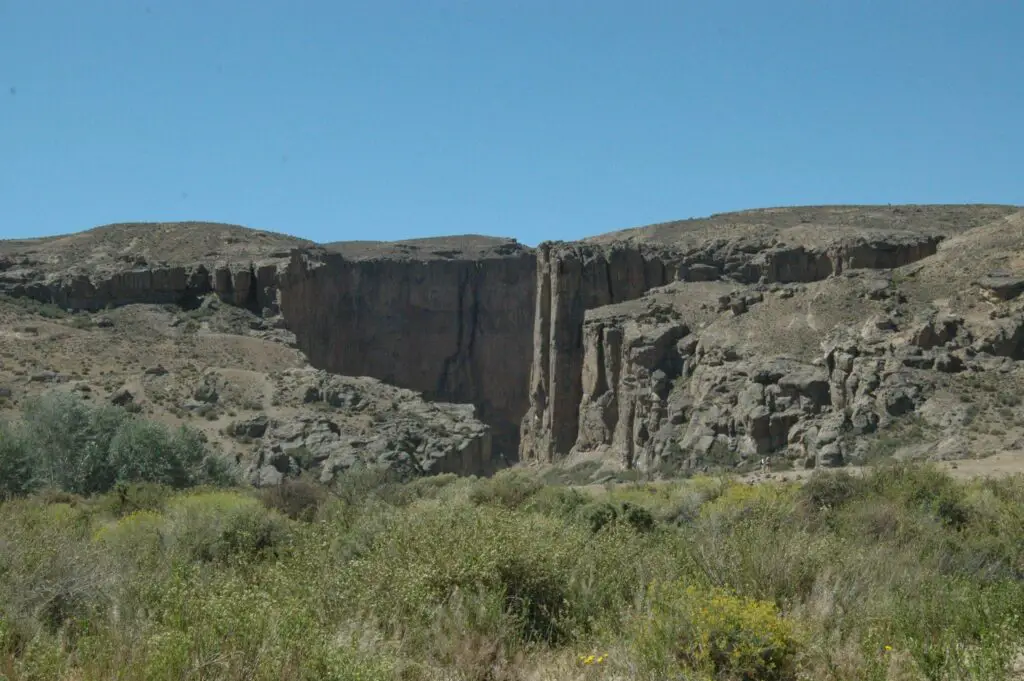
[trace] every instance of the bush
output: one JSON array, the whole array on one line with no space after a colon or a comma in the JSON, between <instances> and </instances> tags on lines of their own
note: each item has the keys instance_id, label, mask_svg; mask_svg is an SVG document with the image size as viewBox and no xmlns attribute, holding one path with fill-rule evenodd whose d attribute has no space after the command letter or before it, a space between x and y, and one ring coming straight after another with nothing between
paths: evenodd
<instances>
[{"instance_id":1,"label":"bush","mask_svg":"<svg viewBox=\"0 0 1024 681\"><path fill-rule=\"evenodd\" d=\"M31 491L33 484L32 468L31 461L24 443L12 429L0 421L0 501L23 495Z\"/></svg>"},{"instance_id":2,"label":"bush","mask_svg":"<svg viewBox=\"0 0 1024 681\"><path fill-rule=\"evenodd\" d=\"M83 508L61 503L42 503L36 500L16 500L0 504L0 619L9 622L18 638L24 642L42 633L56 633L68 622L97 616L106 605L105 592L107 577L100 568L97 553L88 541L89 517Z\"/></svg>"},{"instance_id":3,"label":"bush","mask_svg":"<svg viewBox=\"0 0 1024 681\"><path fill-rule=\"evenodd\" d=\"M818 470L811 475L801 488L800 497L810 511L818 511L826 509L837 509L864 491L865 485L862 481L845 471L826 472Z\"/></svg>"},{"instance_id":4,"label":"bush","mask_svg":"<svg viewBox=\"0 0 1024 681\"><path fill-rule=\"evenodd\" d=\"M142 420L129 420L121 426L110 443L109 452L110 465L117 480L134 482L139 481L154 482L176 488L186 487L193 482L192 470L205 454L201 448L197 449L188 446L189 442L183 442L172 437L166 428L156 423Z\"/></svg>"},{"instance_id":5,"label":"bush","mask_svg":"<svg viewBox=\"0 0 1024 681\"><path fill-rule=\"evenodd\" d=\"M630 627L633 649L642 672L648 678L690 678L686 672L695 672L711 679L746 679L762 681L782 681L796 678L796 663L799 646L796 628L792 623L781 617L772 603L738 596L730 591L716 588L706 590L679 582L651 585L644 603L634 617Z\"/></svg>"},{"instance_id":6,"label":"bush","mask_svg":"<svg viewBox=\"0 0 1024 681\"><path fill-rule=\"evenodd\" d=\"M618 515L616 508L613 504L606 502L597 502L588 504L581 509L580 514L584 521L593 533L598 532L615 521Z\"/></svg>"},{"instance_id":7,"label":"bush","mask_svg":"<svg viewBox=\"0 0 1024 681\"><path fill-rule=\"evenodd\" d=\"M133 416L120 407L108 406L93 407L79 397L66 393L50 393L26 402L20 427L16 433L0 434L0 466L10 466L15 472L10 479L21 491L40 486L80 495L101 494L112 489L119 483L151 482L178 488L202 484L228 485L236 481L233 467L227 461L208 452L200 434L185 428L172 432L162 425ZM25 461L29 462L29 472L19 475Z\"/></svg>"},{"instance_id":8,"label":"bush","mask_svg":"<svg viewBox=\"0 0 1024 681\"><path fill-rule=\"evenodd\" d=\"M856 478L856 492L841 491L827 514L807 499L827 496L792 484L743 485L700 477L683 483L616 486L585 491L550 486L530 492L529 478L484 481L443 476L406 483L355 477L344 500L331 495L316 510L314 522L293 522L274 509L309 519L316 488L281 488L281 498L268 498L269 490L174 489L154 484L124 483L102 497L85 497L53 490L0 503L0 675L11 678L124 679L218 678L285 681L377 678L494 680L560 678L688 679L692 681L944 679L1003 679L1024 641L1024 477L961 483L931 471L903 469ZM603 519L592 533L588 513Z\"/></svg>"},{"instance_id":9,"label":"bush","mask_svg":"<svg viewBox=\"0 0 1024 681\"><path fill-rule=\"evenodd\" d=\"M511 469L503 469L490 478L479 481L470 493L470 500L476 505L497 505L512 509L521 507L532 497L544 487L543 482L530 472Z\"/></svg>"},{"instance_id":10,"label":"bush","mask_svg":"<svg viewBox=\"0 0 1024 681\"><path fill-rule=\"evenodd\" d=\"M27 401L23 409L23 436L26 447L32 452L35 465L35 475L40 485L85 495L107 491L113 487L117 477L109 460L110 444L119 429L131 416L118 407L92 407L76 396L66 393L50 393Z\"/></svg>"},{"instance_id":11,"label":"bush","mask_svg":"<svg viewBox=\"0 0 1024 681\"><path fill-rule=\"evenodd\" d=\"M109 558L124 570L125 565L133 565L143 568L153 568L163 555L167 547L167 519L160 513L150 510L141 510L127 514L115 523L100 529L95 533L94 540L105 551Z\"/></svg>"},{"instance_id":12,"label":"bush","mask_svg":"<svg viewBox=\"0 0 1024 681\"><path fill-rule=\"evenodd\" d=\"M653 516L650 511L643 507L634 505L627 502L622 504L622 518L624 522L638 532L644 533L654 529L655 523Z\"/></svg>"},{"instance_id":13,"label":"bush","mask_svg":"<svg viewBox=\"0 0 1024 681\"><path fill-rule=\"evenodd\" d=\"M606 502L593 502L581 505L578 511L579 515L592 532L596 533L615 522L621 522L636 531L642 533L652 531L656 524L654 517L651 512L642 506L636 505L629 502L623 502L617 505Z\"/></svg>"},{"instance_id":14,"label":"bush","mask_svg":"<svg viewBox=\"0 0 1024 681\"><path fill-rule=\"evenodd\" d=\"M166 535L170 551L191 561L222 561L233 557L256 559L274 553L290 532L286 519L275 511L267 509L255 498L235 492L207 492L177 497L168 504L166 513L167 523Z\"/></svg>"},{"instance_id":15,"label":"bush","mask_svg":"<svg viewBox=\"0 0 1024 681\"><path fill-rule=\"evenodd\" d=\"M397 472L381 467L356 467L348 470L336 478L332 489L339 499L350 505L358 505L370 498L380 496L381 492L403 481L403 476Z\"/></svg>"},{"instance_id":16,"label":"bush","mask_svg":"<svg viewBox=\"0 0 1024 681\"><path fill-rule=\"evenodd\" d=\"M139 511L147 510L158 511L163 509L165 503L172 494L174 489L158 483L140 482L142 483L118 483L112 491L96 499L94 504L98 510L117 517L124 516Z\"/></svg>"},{"instance_id":17,"label":"bush","mask_svg":"<svg viewBox=\"0 0 1024 681\"><path fill-rule=\"evenodd\" d=\"M571 601L569 597L570 568L578 558L585 537L562 523L533 515L525 516L503 510L453 504L448 506L415 504L399 522L393 522L369 553L353 561L350 598L391 626L405 628L428 623L438 608L455 594L490 594L501 602L505 620L523 641L557 642L567 637L572 629Z\"/></svg>"},{"instance_id":18,"label":"bush","mask_svg":"<svg viewBox=\"0 0 1024 681\"><path fill-rule=\"evenodd\" d=\"M259 498L266 507L277 511L294 520L312 521L319 507L328 498L329 493L323 486L307 480L299 480L285 479L281 484L260 489Z\"/></svg>"},{"instance_id":19,"label":"bush","mask_svg":"<svg viewBox=\"0 0 1024 681\"><path fill-rule=\"evenodd\" d=\"M555 517L567 519L575 519L583 508L588 504L588 497L576 489L558 486L545 486L534 494L525 508L531 511Z\"/></svg>"}]
</instances>

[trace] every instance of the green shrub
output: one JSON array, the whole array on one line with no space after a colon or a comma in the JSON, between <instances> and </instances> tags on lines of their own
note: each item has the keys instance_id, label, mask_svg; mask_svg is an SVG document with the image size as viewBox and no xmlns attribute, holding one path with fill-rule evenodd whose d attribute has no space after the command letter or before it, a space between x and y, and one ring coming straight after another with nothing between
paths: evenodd
<instances>
[{"instance_id":1,"label":"green shrub","mask_svg":"<svg viewBox=\"0 0 1024 681\"><path fill-rule=\"evenodd\" d=\"M899 469L888 475L872 471L824 504L825 493L790 484L740 485L722 479L620 486L585 491L550 486L531 491L530 478L484 481L447 476L404 483L367 476L349 480L345 499L330 495L313 507L313 488L289 498L267 499L268 490L174 489L166 485L123 483L104 495L87 497L55 489L0 503L0 675L10 678L125 679L221 678L235 680L608 678L736 681L805 679L878 681L900 679L1009 679L1011 658L1024 647L1024 477L961 483L929 470ZM604 517L593 532L588 513Z\"/></svg>"},{"instance_id":2,"label":"green shrub","mask_svg":"<svg viewBox=\"0 0 1024 681\"><path fill-rule=\"evenodd\" d=\"M474 486L470 493L470 499L474 504L483 505L497 505L512 509L522 506L544 487L543 482L532 473L513 469L505 469L496 473L493 477L481 480Z\"/></svg>"},{"instance_id":3,"label":"green shrub","mask_svg":"<svg viewBox=\"0 0 1024 681\"><path fill-rule=\"evenodd\" d=\"M574 520L588 503L588 497L576 489L559 486L549 486L544 487L536 492L525 506L527 510L555 517Z\"/></svg>"},{"instance_id":4,"label":"green shrub","mask_svg":"<svg viewBox=\"0 0 1024 681\"><path fill-rule=\"evenodd\" d=\"M33 487L32 465L28 450L24 443L12 429L0 421L0 501L27 494Z\"/></svg>"},{"instance_id":5,"label":"green shrub","mask_svg":"<svg viewBox=\"0 0 1024 681\"><path fill-rule=\"evenodd\" d=\"M84 495L110 490L116 480L116 474L109 460L110 444L119 429L130 417L123 409L112 407L92 407L76 396L66 393L50 393L27 401L23 409L22 429L25 446L32 452L35 463L35 476L41 485Z\"/></svg>"},{"instance_id":6,"label":"green shrub","mask_svg":"<svg viewBox=\"0 0 1024 681\"><path fill-rule=\"evenodd\" d=\"M29 640L38 635L55 633L71 620L89 620L103 611L108 603L105 594L109 577L100 567L99 554L89 542L89 517L86 509L62 503L42 503L36 500L16 500L0 504L0 579L0 618L14 626L21 641Z\"/></svg>"},{"instance_id":7,"label":"green shrub","mask_svg":"<svg viewBox=\"0 0 1024 681\"><path fill-rule=\"evenodd\" d=\"M287 520L275 511L267 509L256 498L238 493L225 491L189 494L172 500L167 507L167 539L171 552L193 561L223 561L231 558L256 559L274 553L289 534Z\"/></svg>"},{"instance_id":8,"label":"green shrub","mask_svg":"<svg viewBox=\"0 0 1024 681\"><path fill-rule=\"evenodd\" d=\"M648 532L654 529L655 523L653 515L644 507L631 504L627 502L622 504L622 520L628 525L638 532Z\"/></svg>"},{"instance_id":9,"label":"green shrub","mask_svg":"<svg viewBox=\"0 0 1024 681\"><path fill-rule=\"evenodd\" d=\"M582 504L578 509L578 514L591 531L596 533L615 522L621 522L638 532L648 532L654 529L656 524L653 514L642 506L626 502L616 505L606 501Z\"/></svg>"},{"instance_id":10,"label":"green shrub","mask_svg":"<svg viewBox=\"0 0 1024 681\"><path fill-rule=\"evenodd\" d=\"M0 466L8 465L19 471L22 461L30 462L30 471L24 476L11 475L12 484L23 490L39 486L81 495L101 494L114 488L117 483L152 482L178 488L202 484L228 485L236 481L232 464L208 451L200 433L185 428L172 432L162 425L133 416L121 408L112 406L91 406L79 397L66 393L50 393L27 401L19 429L0 436ZM30 483L18 482L27 477Z\"/></svg>"},{"instance_id":11,"label":"green shrub","mask_svg":"<svg viewBox=\"0 0 1024 681\"><path fill-rule=\"evenodd\" d=\"M646 678L692 678L693 671L705 679L745 679L763 681L782 681L796 678L796 662L800 646L796 626L779 615L773 603L742 597L723 589L705 589L679 582L652 585L643 604L634 615L628 631L642 676Z\"/></svg>"},{"instance_id":12,"label":"green shrub","mask_svg":"<svg viewBox=\"0 0 1024 681\"><path fill-rule=\"evenodd\" d=\"M371 553L352 561L353 578L350 597L368 612L382 618L391 626L405 627L430 621L435 610L455 593L489 593L501 599L507 617L523 640L553 643L564 639L572 629L569 594L571 565L577 558L586 536L559 522L534 515L520 515L501 509L439 504L414 505L400 522L393 522L375 544Z\"/></svg>"},{"instance_id":13,"label":"green shrub","mask_svg":"<svg viewBox=\"0 0 1024 681\"><path fill-rule=\"evenodd\" d=\"M97 510L118 517L124 516L137 511L148 510L158 511L162 509L165 503L173 493L173 488L159 483L145 482L131 483L123 482L115 485L112 491L96 498L95 503Z\"/></svg>"},{"instance_id":14,"label":"green shrub","mask_svg":"<svg viewBox=\"0 0 1024 681\"><path fill-rule=\"evenodd\" d=\"M404 481L404 476L398 472L382 467L373 467L361 466L347 470L336 478L332 487L335 495L349 505L358 505L372 497L379 497L382 490L389 488Z\"/></svg>"},{"instance_id":15,"label":"green shrub","mask_svg":"<svg viewBox=\"0 0 1024 681\"><path fill-rule=\"evenodd\" d=\"M266 507L277 511L293 520L312 521L320 505L326 501L329 494L325 487L308 480L301 480L285 479L281 484L260 489L259 498Z\"/></svg>"},{"instance_id":16,"label":"green shrub","mask_svg":"<svg viewBox=\"0 0 1024 681\"><path fill-rule=\"evenodd\" d=\"M167 519L158 512L150 510L140 510L128 514L121 518L117 522L101 528L95 533L93 540L105 553L111 561L125 572L130 572L127 566L134 566L140 569L155 569L164 556L169 539Z\"/></svg>"},{"instance_id":17,"label":"green shrub","mask_svg":"<svg viewBox=\"0 0 1024 681\"><path fill-rule=\"evenodd\" d=\"M467 483L471 484L474 478L463 478L454 474L441 474L415 478L404 482L392 480L382 485L376 490L376 494L379 499L393 506L406 506L419 500L436 499L448 494Z\"/></svg>"},{"instance_id":18,"label":"green shrub","mask_svg":"<svg viewBox=\"0 0 1024 681\"><path fill-rule=\"evenodd\" d=\"M615 521L618 516L617 508L612 504L607 502L593 502L581 508L580 514L584 521L593 533L598 532Z\"/></svg>"},{"instance_id":19,"label":"green shrub","mask_svg":"<svg viewBox=\"0 0 1024 681\"><path fill-rule=\"evenodd\" d=\"M828 472L817 469L806 481L800 490L800 497L810 510L815 511L826 509L837 509L863 492L865 485L862 480L845 471L838 471Z\"/></svg>"},{"instance_id":20,"label":"green shrub","mask_svg":"<svg viewBox=\"0 0 1024 681\"><path fill-rule=\"evenodd\" d=\"M110 463L117 480L134 482L141 481L154 482L176 488L182 488L192 483L193 477L189 469L195 466L205 454L202 450L180 445L162 425L142 420L129 420L118 429L109 446Z\"/></svg>"}]
</instances>

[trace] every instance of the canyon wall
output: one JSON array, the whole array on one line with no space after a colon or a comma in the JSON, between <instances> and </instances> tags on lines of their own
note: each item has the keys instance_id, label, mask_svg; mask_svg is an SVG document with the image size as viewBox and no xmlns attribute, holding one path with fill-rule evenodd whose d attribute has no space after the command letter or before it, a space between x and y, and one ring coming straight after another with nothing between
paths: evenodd
<instances>
[{"instance_id":1,"label":"canyon wall","mask_svg":"<svg viewBox=\"0 0 1024 681\"><path fill-rule=\"evenodd\" d=\"M690 332L684 323L666 322L666 326L654 330L654 340L642 334L632 339L623 324L585 323L590 310L638 299L650 290L677 281L684 285L719 281L746 286L818 281L853 269L898 267L934 254L941 240L939 235L894 231L886 232L841 233L812 246L786 246L776 235L709 239L688 246L625 241L600 244L577 243L545 243L537 249L537 295L528 410L521 426L520 459L553 463L577 449L581 420L588 425L582 439L594 438L591 425L604 434L597 437L602 445L613 446L625 465L632 466L633 416L619 420L619 409L637 409L636 401L617 399L617 379L630 380L632 366L646 375L665 369L658 363L684 364L686 353L666 357L667 350ZM727 297L725 309L747 307L748 299ZM636 426L642 440L648 426ZM591 404L592 396L602 396L600 405Z\"/></svg>"},{"instance_id":2,"label":"canyon wall","mask_svg":"<svg viewBox=\"0 0 1024 681\"><path fill-rule=\"evenodd\" d=\"M25 297L71 310L98 310L132 304L172 304L190 307L206 294L215 293L225 302L257 312L277 313L278 277L287 261L282 258L257 262L174 265L165 264L141 265L125 269L76 270L47 274L31 268L19 267L13 262L0 260L0 293L14 297Z\"/></svg>"},{"instance_id":3,"label":"canyon wall","mask_svg":"<svg viewBox=\"0 0 1024 681\"><path fill-rule=\"evenodd\" d=\"M627 467L652 467L675 447L704 456L726 439L732 448L756 455L803 442L803 423L822 421L831 409L852 409L849 423L860 424L865 400L887 400L899 390L876 391L867 378L843 400L822 387L841 380L816 346L827 328L852 322L841 317L817 319L810 313L828 299L861 323L870 317L861 297L876 306L889 304L891 285L865 278L863 290L801 288L827 281L859 281L857 272L897 268L936 255L943 240L1008 213L1007 207L815 208L756 211L655 226L578 242L546 242L534 250L508 240L468 237L388 244L356 243L296 247L285 253L280 239L237 260L211 246L209 262L171 265L124 260L126 254L97 269L50 265L43 243L0 254L0 291L77 310L133 303L171 303L188 306L212 292L231 304L281 319L315 367L339 374L370 377L423 393L428 399L475 404L477 417L492 427L494 452L507 458L555 463L575 452L606 451ZM750 347L748 341L784 324L815 326L802 337L780 337L776 347ZM990 340L995 355L1024 355L1018 326ZM1001 274L1002 297L1013 297L1024 285ZM777 357L784 348L813 342L815 349L793 357ZM934 348L926 348L934 367L958 367ZM885 351L891 365L926 361ZM828 445L833 428L822 425L814 446ZM747 350L737 351L733 339L746 339ZM895 399L876 414L900 409ZM861 346L858 357L874 356ZM71 254L62 263L79 263Z\"/></svg>"},{"instance_id":4,"label":"canyon wall","mask_svg":"<svg viewBox=\"0 0 1024 681\"><path fill-rule=\"evenodd\" d=\"M531 332L535 303L535 257L532 250L514 243L469 254L451 253L445 257L374 255L352 258L325 248L296 252L281 279L281 310L288 327L313 365L340 374L372 377L421 392L429 399L476 404L477 417L492 427L495 452L513 461L516 457L519 423L528 406L527 388L532 348Z\"/></svg>"},{"instance_id":5,"label":"canyon wall","mask_svg":"<svg viewBox=\"0 0 1024 681\"><path fill-rule=\"evenodd\" d=\"M521 424L520 459L549 462L555 460L558 454L567 452L575 439L578 409L582 395L581 374L583 363L583 321L587 310L609 304L636 298L652 287L663 285L672 279L672 263L665 260L657 250L622 245L594 246L583 244L545 243L538 248L537 261L536 308L533 323L532 360L529 375L529 408Z\"/></svg>"}]
</instances>

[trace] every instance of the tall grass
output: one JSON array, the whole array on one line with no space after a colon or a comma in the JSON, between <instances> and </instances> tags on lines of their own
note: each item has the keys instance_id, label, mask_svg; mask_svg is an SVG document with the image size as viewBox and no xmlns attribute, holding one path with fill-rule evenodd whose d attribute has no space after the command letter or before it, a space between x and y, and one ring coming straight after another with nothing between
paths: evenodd
<instances>
[{"instance_id":1,"label":"tall grass","mask_svg":"<svg viewBox=\"0 0 1024 681\"><path fill-rule=\"evenodd\" d=\"M541 484L526 472L506 471L489 480L438 478L399 482L370 474L353 475L331 493L301 483L274 492L140 485L98 496L40 495L0 503L0 674L9 679L502 679L654 679L894 681L898 679L1004 680L1024 641L1024 478L960 483L928 468L890 467L857 478L817 473L804 485L745 486L719 478L581 490Z\"/></svg>"}]
</instances>

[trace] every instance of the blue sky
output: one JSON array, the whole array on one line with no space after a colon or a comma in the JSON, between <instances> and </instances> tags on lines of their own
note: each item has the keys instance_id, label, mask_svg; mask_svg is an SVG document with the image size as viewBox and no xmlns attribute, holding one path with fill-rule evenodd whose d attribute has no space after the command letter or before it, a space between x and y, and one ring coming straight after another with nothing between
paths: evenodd
<instances>
[{"instance_id":1,"label":"blue sky","mask_svg":"<svg viewBox=\"0 0 1024 681\"><path fill-rule=\"evenodd\" d=\"M752 207L822 203L983 202L1024 203L1024 3L1012 0L705 0L367 0L363 2L290 0L0 0L0 237L62 234L112 222L194 220L231 222L320 240L395 239L457 233L506 234L532 245L545 239L569 239L637 225Z\"/></svg>"}]
</instances>

